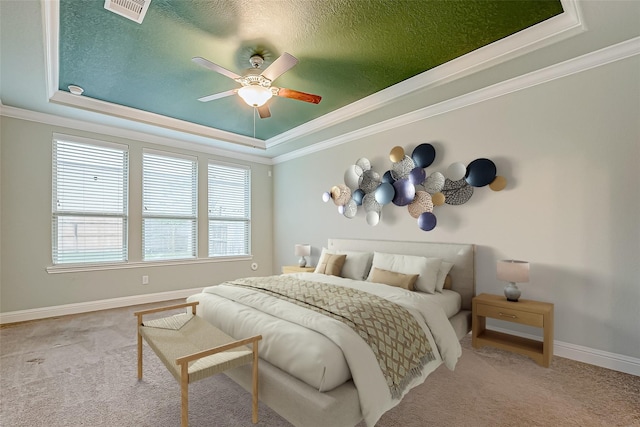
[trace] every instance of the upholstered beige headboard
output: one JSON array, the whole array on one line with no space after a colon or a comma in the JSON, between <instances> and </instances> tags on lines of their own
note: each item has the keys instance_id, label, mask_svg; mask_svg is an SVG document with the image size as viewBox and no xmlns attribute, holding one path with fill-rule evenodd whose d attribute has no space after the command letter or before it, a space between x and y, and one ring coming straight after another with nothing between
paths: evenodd
<instances>
[{"instance_id":1,"label":"upholstered beige headboard","mask_svg":"<svg viewBox=\"0 0 640 427\"><path fill-rule=\"evenodd\" d=\"M348 239L328 239L328 249L332 251L341 251L341 250L390 253L440 258L454 264L449 274L452 280L452 289L462 295L462 309L471 311L471 301L475 293L475 246L471 244L402 241L366 240Z\"/></svg>"}]
</instances>

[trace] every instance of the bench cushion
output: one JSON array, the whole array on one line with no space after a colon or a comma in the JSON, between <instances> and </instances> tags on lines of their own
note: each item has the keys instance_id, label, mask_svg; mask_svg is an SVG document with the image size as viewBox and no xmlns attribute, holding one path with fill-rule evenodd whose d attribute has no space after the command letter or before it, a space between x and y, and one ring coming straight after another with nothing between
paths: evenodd
<instances>
[{"instance_id":1,"label":"bench cushion","mask_svg":"<svg viewBox=\"0 0 640 427\"><path fill-rule=\"evenodd\" d=\"M163 362L167 368L179 382L181 377L180 366L176 364L176 359L185 356L215 347L236 341L235 339L225 334L198 316L193 316L190 312L164 318L144 321L144 325L139 326L140 333L149 345ZM227 351L211 355L191 362L188 369L190 383L241 365L252 362L252 350L245 346L241 346Z\"/></svg>"}]
</instances>

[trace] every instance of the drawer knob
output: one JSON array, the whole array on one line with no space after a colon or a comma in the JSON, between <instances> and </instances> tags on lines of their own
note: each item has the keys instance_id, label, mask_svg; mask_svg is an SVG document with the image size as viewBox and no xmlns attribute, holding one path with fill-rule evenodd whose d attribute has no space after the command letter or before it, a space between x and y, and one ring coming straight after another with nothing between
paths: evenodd
<instances>
[{"instance_id":1,"label":"drawer knob","mask_svg":"<svg viewBox=\"0 0 640 427\"><path fill-rule=\"evenodd\" d=\"M516 315L504 314L506 313L499 312L499 316L503 317L507 317L515 319L518 317Z\"/></svg>"}]
</instances>

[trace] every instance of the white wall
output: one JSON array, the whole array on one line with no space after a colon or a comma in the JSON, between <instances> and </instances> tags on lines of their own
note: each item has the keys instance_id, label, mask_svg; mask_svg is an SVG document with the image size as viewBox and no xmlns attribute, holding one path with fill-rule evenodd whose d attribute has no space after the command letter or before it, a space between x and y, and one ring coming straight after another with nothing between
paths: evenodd
<instances>
[{"instance_id":1,"label":"white wall","mask_svg":"<svg viewBox=\"0 0 640 427\"><path fill-rule=\"evenodd\" d=\"M477 244L477 291L501 294L504 284L495 278L496 260L506 257L531 261L531 281L520 286L525 298L555 303L555 340L640 359L640 122L640 57L635 57L569 76L404 126L276 165L274 171L275 268L296 262L293 252L294 243L312 243L314 265L328 237L471 243ZM498 174L507 177L508 187L501 192L493 192L488 187L478 188L469 202L463 205L436 207L438 226L431 232L421 231L405 209L392 205L384 206L381 222L376 228L367 225L362 210L352 221L340 216L332 202L323 204L321 194L343 181L344 171L360 157L369 157L375 170L382 174L392 166L387 156L392 147L400 145L409 153L423 141L436 145L436 161L426 172L444 171L450 163L458 161L468 163L482 156L491 159L497 164ZM540 335L539 329L522 330ZM511 323L501 327L514 328Z\"/></svg>"},{"instance_id":2,"label":"white wall","mask_svg":"<svg viewBox=\"0 0 640 427\"><path fill-rule=\"evenodd\" d=\"M2 313L140 295L196 288L219 283L226 279L250 275L267 275L272 273L272 183L268 173L272 167L267 165L220 157L208 154L58 127L2 116L0 140L2 154L1 161L1 277L0 300ZM51 264L51 164L52 136L53 132L127 144L129 148L130 164L129 261L141 261L141 171L142 149L147 147L197 156L200 170L198 197L201 205L199 209L199 253L206 257L207 240L206 199L206 172L208 159L216 159L250 166L252 173L252 242L253 258L248 260L137 268L52 274L45 271ZM141 285L142 275L149 275L149 285ZM250 269L251 262L257 262L260 266L256 273Z\"/></svg>"}]
</instances>

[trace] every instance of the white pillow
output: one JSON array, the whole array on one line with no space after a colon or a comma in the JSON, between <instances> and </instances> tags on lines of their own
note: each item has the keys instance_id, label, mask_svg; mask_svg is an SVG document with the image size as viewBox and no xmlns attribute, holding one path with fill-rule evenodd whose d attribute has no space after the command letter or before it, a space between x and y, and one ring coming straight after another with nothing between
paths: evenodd
<instances>
[{"instance_id":1,"label":"white pillow","mask_svg":"<svg viewBox=\"0 0 640 427\"><path fill-rule=\"evenodd\" d=\"M330 251L326 248L323 248L320 258L321 260L325 253L332 254L346 254L346 259L341 272L341 277L357 280L365 280L369 273L371 266L371 262L374 254L369 252L345 251L335 251L337 252Z\"/></svg>"},{"instance_id":2,"label":"white pillow","mask_svg":"<svg viewBox=\"0 0 640 427\"><path fill-rule=\"evenodd\" d=\"M438 273L436 287L436 292L442 292L446 278L454 264L443 260L441 263Z\"/></svg>"},{"instance_id":3,"label":"white pillow","mask_svg":"<svg viewBox=\"0 0 640 427\"><path fill-rule=\"evenodd\" d=\"M375 268L392 271L404 274L420 274L415 284L415 290L428 293L434 293L436 289L438 274L442 260L438 258L429 258L418 256L390 254L375 252L373 258L371 272ZM370 272L367 280L371 281L372 276Z\"/></svg>"}]
</instances>

